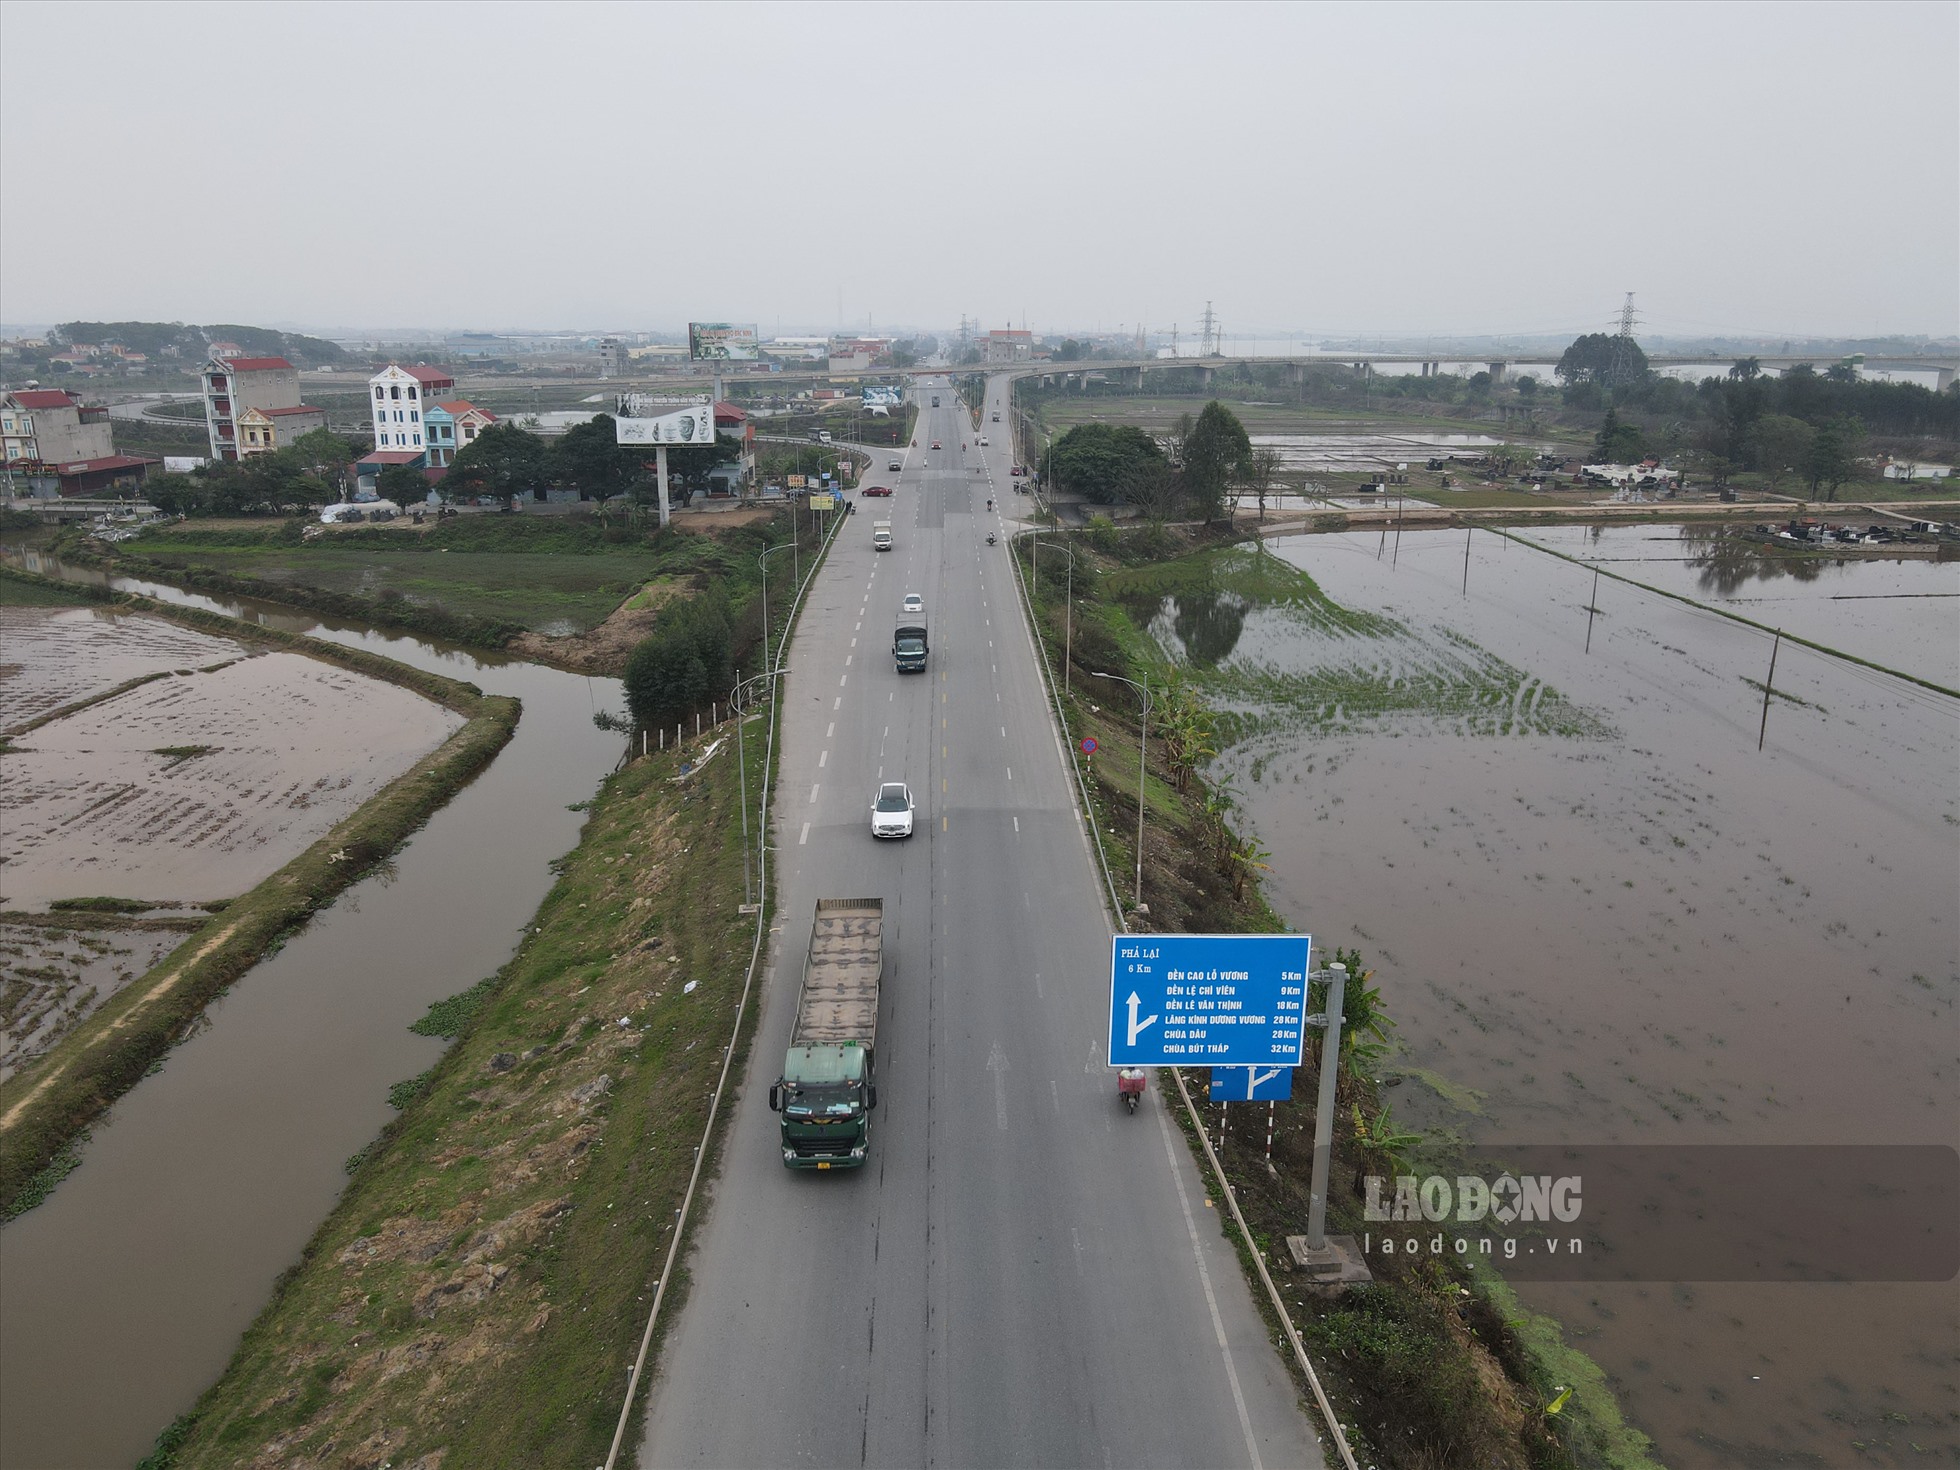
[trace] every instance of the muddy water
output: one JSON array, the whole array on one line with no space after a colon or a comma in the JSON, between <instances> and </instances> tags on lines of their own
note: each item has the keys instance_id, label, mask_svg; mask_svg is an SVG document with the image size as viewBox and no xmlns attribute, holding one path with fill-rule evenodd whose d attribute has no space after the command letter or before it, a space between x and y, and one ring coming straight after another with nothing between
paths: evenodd
<instances>
[{"instance_id":1,"label":"muddy water","mask_svg":"<svg viewBox=\"0 0 1960 1470\"><path fill-rule=\"evenodd\" d=\"M1785 643L1763 752L1756 750L1769 637L1631 588L1607 589L1585 653L1589 572L1487 534L1474 538L1465 597L1463 533L1405 533L1392 568L1373 535L1297 538L1274 546L1347 607L1395 616L1409 636L1392 644L1346 639L1339 656L1422 670L1446 647L1473 678L1511 676L1465 653L1462 637L1523 675L1514 711L1560 697L1590 720L1341 711L1269 729L1221 762L1272 859L1271 896L1290 920L1379 964L1410 1077L1388 1095L1399 1116L1486 1142L1960 1143L1960 904L1960 703ZM1960 1288L1945 1285L1690 1285L1657 1283L1532 1286L1524 1295L1607 1368L1630 1414L1671 1466L1906 1464L1960 1455ZM1873 657L1960 648L1960 599L1927 595L1855 603ZM1279 668L1328 660L1333 643L1255 611L1229 639L1213 630L1207 655ZM1960 591L1960 565L1858 567L1808 586L1779 581L1773 595ZM1782 610L1789 625L1826 626L1847 603Z\"/></svg>"},{"instance_id":2,"label":"muddy water","mask_svg":"<svg viewBox=\"0 0 1960 1470\"><path fill-rule=\"evenodd\" d=\"M117 585L364 648L525 701L518 733L490 767L417 833L389 866L359 883L212 1007L206 1023L98 1125L78 1170L46 1201L0 1234L0 1465L125 1466L221 1372L238 1338L345 1184L344 1163L388 1121L387 1087L429 1067L443 1046L404 1029L433 1001L462 990L499 967L552 880L547 864L575 844L582 816L565 808L586 798L619 755L619 741L592 726L592 709L621 706L617 684L327 623L267 606L238 607L148 584Z\"/></svg>"}]
</instances>

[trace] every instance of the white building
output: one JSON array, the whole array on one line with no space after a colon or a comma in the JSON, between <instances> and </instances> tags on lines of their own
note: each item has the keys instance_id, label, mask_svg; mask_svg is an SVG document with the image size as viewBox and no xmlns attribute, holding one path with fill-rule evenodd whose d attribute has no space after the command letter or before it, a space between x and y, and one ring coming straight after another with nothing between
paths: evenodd
<instances>
[{"instance_id":1,"label":"white building","mask_svg":"<svg viewBox=\"0 0 1960 1470\"><path fill-rule=\"evenodd\" d=\"M425 411L445 397L454 397L455 379L445 370L421 364L404 367L393 363L369 379L375 451L422 453L427 450Z\"/></svg>"}]
</instances>

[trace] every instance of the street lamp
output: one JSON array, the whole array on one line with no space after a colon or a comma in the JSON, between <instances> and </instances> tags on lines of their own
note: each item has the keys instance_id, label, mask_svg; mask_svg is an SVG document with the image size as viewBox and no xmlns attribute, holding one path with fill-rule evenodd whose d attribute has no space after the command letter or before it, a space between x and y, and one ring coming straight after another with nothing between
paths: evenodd
<instances>
[{"instance_id":1,"label":"street lamp","mask_svg":"<svg viewBox=\"0 0 1960 1470\"><path fill-rule=\"evenodd\" d=\"M762 610L763 616L762 639L765 666L772 662L769 646L770 627L767 603L768 586L766 560L769 555L794 546L793 542L769 548L762 552L758 559L762 580Z\"/></svg>"},{"instance_id":2,"label":"street lamp","mask_svg":"<svg viewBox=\"0 0 1960 1470\"><path fill-rule=\"evenodd\" d=\"M1065 696L1072 692L1070 661L1072 654L1072 580L1075 558L1070 546L1044 543L1037 534L1031 540L1032 554L1031 559L1035 564L1034 588L1038 596L1038 552L1046 546L1050 549L1060 549L1068 556L1069 562L1065 608L1065 648L1064 671Z\"/></svg>"},{"instance_id":3,"label":"street lamp","mask_svg":"<svg viewBox=\"0 0 1960 1470\"><path fill-rule=\"evenodd\" d=\"M730 704L735 710L738 740L738 761L744 861L745 906L755 903L752 885L748 817L746 798L745 732L746 712L744 693L748 686L771 680L781 674L788 673L788 669L772 669L737 682L731 693ZM765 662L767 654L765 637Z\"/></svg>"},{"instance_id":4,"label":"street lamp","mask_svg":"<svg viewBox=\"0 0 1960 1470\"><path fill-rule=\"evenodd\" d=\"M1144 814L1148 716L1151 705L1151 698L1146 685L1119 675L1093 670L1092 676L1124 683L1136 690L1142 703L1141 718L1138 811L1138 828L1136 846L1136 892L1134 908L1137 914L1147 914L1142 898L1144 839Z\"/></svg>"}]
</instances>

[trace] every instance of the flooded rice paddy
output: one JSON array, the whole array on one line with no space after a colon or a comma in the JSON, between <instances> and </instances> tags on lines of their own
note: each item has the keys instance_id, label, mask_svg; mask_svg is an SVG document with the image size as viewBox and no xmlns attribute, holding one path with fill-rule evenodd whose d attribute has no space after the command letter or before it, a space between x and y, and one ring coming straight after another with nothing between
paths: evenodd
<instances>
[{"instance_id":1,"label":"flooded rice paddy","mask_svg":"<svg viewBox=\"0 0 1960 1470\"><path fill-rule=\"evenodd\" d=\"M52 899L103 896L155 901L205 901L236 896L293 858L461 726L463 717L411 691L292 652L249 653L241 646L207 638L203 667L184 667L40 726L20 739L4 758L7 778L0 800L0 906L36 910ZM62 683L76 700L105 692L159 647L164 622L139 616L100 616L96 609L21 609L6 609L8 631L35 619L34 636L14 646L27 678L43 688Z\"/></svg>"},{"instance_id":2,"label":"flooded rice paddy","mask_svg":"<svg viewBox=\"0 0 1960 1470\"><path fill-rule=\"evenodd\" d=\"M0 1421L0 1463L8 1465L130 1465L222 1370L237 1340L340 1193L347 1161L388 1121L387 1088L431 1066L444 1044L406 1031L431 1003L470 986L502 965L552 880L549 863L575 844L582 817L575 811L621 754L618 739L592 726L593 709L621 705L617 684L319 620L267 605L223 603L154 584L118 581L118 587L371 650L524 701L524 716L510 745L385 866L350 889L212 1006L203 1025L98 1124L77 1169L46 1202L6 1226L0 1241L0 1374L8 1393ZM60 565L27 552L16 558L32 570L60 575Z\"/></svg>"},{"instance_id":3,"label":"flooded rice paddy","mask_svg":"<svg viewBox=\"0 0 1960 1470\"><path fill-rule=\"evenodd\" d=\"M1473 460L1502 441L1485 435L1453 432L1412 432L1403 434L1361 433L1255 434L1250 436L1255 447L1270 446L1280 451L1282 471L1350 472L1421 467L1429 459L1460 455Z\"/></svg>"},{"instance_id":4,"label":"flooded rice paddy","mask_svg":"<svg viewBox=\"0 0 1960 1470\"><path fill-rule=\"evenodd\" d=\"M1451 532L1405 533L1393 566L1373 534L1290 538L1270 550L1311 574L1330 599L1280 608L1221 587L1166 598L1150 616L1160 644L1198 667L1239 736L1213 772L1238 787L1240 814L1271 851L1270 896L1283 915L1329 942L1359 944L1400 1024L1390 1097L1399 1117L1483 1143L1955 1143L1960 1127L1960 703L1904 681L1784 642L1763 726L1771 635L1603 578L1587 652L1590 571L1489 533ZM1914 1464L1960 1457L1960 1286L1688 1284L1529 1284L1521 1293L1602 1364L1669 1466ZM1960 642L1960 564L1862 563L1816 576L1733 582L1729 594L1785 599L1769 620L1936 678ZM1595 556L1685 549L1680 537L1645 528L1532 535L1577 540ZM1663 557L1642 578L1697 592L1705 568Z\"/></svg>"}]
</instances>

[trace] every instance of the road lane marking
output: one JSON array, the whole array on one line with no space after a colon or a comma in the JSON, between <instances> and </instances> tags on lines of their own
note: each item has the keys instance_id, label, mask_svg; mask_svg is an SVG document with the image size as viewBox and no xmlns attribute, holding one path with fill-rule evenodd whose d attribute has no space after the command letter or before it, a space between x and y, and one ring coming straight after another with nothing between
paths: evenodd
<instances>
[{"instance_id":1,"label":"road lane marking","mask_svg":"<svg viewBox=\"0 0 1960 1470\"><path fill-rule=\"evenodd\" d=\"M1002 738L1006 738L1007 733L1005 727L1000 727L1000 731Z\"/></svg>"},{"instance_id":2,"label":"road lane marking","mask_svg":"<svg viewBox=\"0 0 1960 1470\"><path fill-rule=\"evenodd\" d=\"M848 673L840 675L840 686L843 686L846 682L848 678Z\"/></svg>"},{"instance_id":3,"label":"road lane marking","mask_svg":"<svg viewBox=\"0 0 1960 1470\"><path fill-rule=\"evenodd\" d=\"M947 818L942 815L942 832L947 831Z\"/></svg>"},{"instance_id":4,"label":"road lane marking","mask_svg":"<svg viewBox=\"0 0 1960 1470\"><path fill-rule=\"evenodd\" d=\"M1202 1244L1195 1225L1184 1178L1173 1146L1167 1107L1157 1109L1161 1133L1205 1297L1253 1470L1264 1470L1258 1443L1251 1426L1245 1400L1203 1254Z\"/></svg>"},{"instance_id":5,"label":"road lane marking","mask_svg":"<svg viewBox=\"0 0 1960 1470\"><path fill-rule=\"evenodd\" d=\"M809 804L815 804L817 800L820 787L820 783L813 784L809 800Z\"/></svg>"},{"instance_id":6,"label":"road lane marking","mask_svg":"<svg viewBox=\"0 0 1960 1470\"><path fill-rule=\"evenodd\" d=\"M841 695L835 698L833 709L834 712L841 707Z\"/></svg>"},{"instance_id":7,"label":"road lane marking","mask_svg":"<svg viewBox=\"0 0 1960 1470\"><path fill-rule=\"evenodd\" d=\"M888 725L883 728L881 739L888 738L890 726Z\"/></svg>"},{"instance_id":8,"label":"road lane marking","mask_svg":"<svg viewBox=\"0 0 1960 1470\"><path fill-rule=\"evenodd\" d=\"M811 826L810 822L804 822L802 826L799 838L799 845L807 844L807 840L810 832Z\"/></svg>"},{"instance_id":9,"label":"road lane marking","mask_svg":"<svg viewBox=\"0 0 1960 1470\"><path fill-rule=\"evenodd\" d=\"M828 739L834 736L835 723L834 721L827 724L826 734L825 738Z\"/></svg>"},{"instance_id":10,"label":"road lane marking","mask_svg":"<svg viewBox=\"0 0 1960 1470\"><path fill-rule=\"evenodd\" d=\"M1012 818L1013 822L1013 829L1017 835L1020 830L1017 815Z\"/></svg>"},{"instance_id":11,"label":"road lane marking","mask_svg":"<svg viewBox=\"0 0 1960 1470\"><path fill-rule=\"evenodd\" d=\"M858 640L853 636L849 646L854 649ZM847 664L849 661L848 656L847 658Z\"/></svg>"},{"instance_id":12,"label":"road lane marking","mask_svg":"<svg viewBox=\"0 0 1960 1470\"><path fill-rule=\"evenodd\" d=\"M828 750L820 752L819 765L820 770L827 765Z\"/></svg>"},{"instance_id":13,"label":"road lane marking","mask_svg":"<svg viewBox=\"0 0 1960 1470\"><path fill-rule=\"evenodd\" d=\"M1011 770L1011 766L1006 768L1007 778L1010 782L1013 779Z\"/></svg>"}]
</instances>

